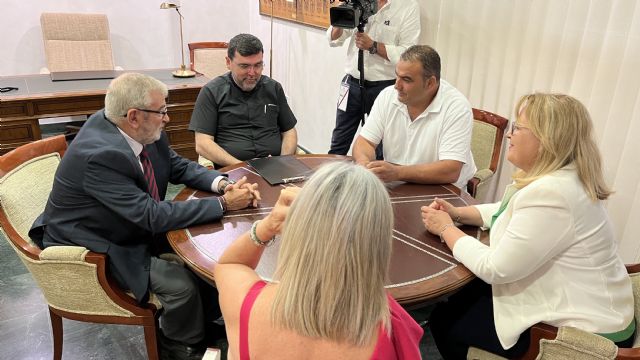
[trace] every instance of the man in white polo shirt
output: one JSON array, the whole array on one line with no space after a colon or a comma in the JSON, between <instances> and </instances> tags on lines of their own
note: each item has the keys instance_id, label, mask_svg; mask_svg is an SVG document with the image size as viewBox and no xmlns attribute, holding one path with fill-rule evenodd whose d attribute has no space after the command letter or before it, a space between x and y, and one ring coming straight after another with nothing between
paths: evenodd
<instances>
[{"instance_id":1,"label":"man in white polo shirt","mask_svg":"<svg viewBox=\"0 0 640 360\"><path fill-rule=\"evenodd\" d=\"M417 183L434 184L453 183L462 189L477 170L470 149L473 122L471 106L463 94L445 81L440 79L440 57L434 49L425 45L415 45L406 50L401 56L396 68L396 84L384 89L375 101L370 114L355 143L353 153L355 160L369 169L383 181L388 182L397 180ZM384 140L384 161L375 161L375 146Z\"/></svg>"}]
</instances>

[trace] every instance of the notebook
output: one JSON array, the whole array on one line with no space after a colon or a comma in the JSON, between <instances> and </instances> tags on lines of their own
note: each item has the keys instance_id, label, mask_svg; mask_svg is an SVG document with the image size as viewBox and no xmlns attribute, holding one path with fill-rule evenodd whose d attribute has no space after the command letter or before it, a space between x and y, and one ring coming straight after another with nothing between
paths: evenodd
<instances>
[{"instance_id":1,"label":"notebook","mask_svg":"<svg viewBox=\"0 0 640 360\"><path fill-rule=\"evenodd\" d=\"M248 160L247 163L257 171L259 175L263 177L269 184L274 185L305 181L312 171L308 166L299 160L293 155L288 155L284 156L277 156Z\"/></svg>"}]
</instances>

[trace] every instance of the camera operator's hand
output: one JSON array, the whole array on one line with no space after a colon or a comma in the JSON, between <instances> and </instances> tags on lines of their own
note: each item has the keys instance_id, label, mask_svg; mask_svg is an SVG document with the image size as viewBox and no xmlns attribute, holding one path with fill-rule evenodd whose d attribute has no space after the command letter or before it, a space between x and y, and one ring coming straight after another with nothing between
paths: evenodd
<instances>
[{"instance_id":1,"label":"camera operator's hand","mask_svg":"<svg viewBox=\"0 0 640 360\"><path fill-rule=\"evenodd\" d=\"M356 32L355 35L355 41L356 47L362 50L367 51L373 46L373 41L369 36L369 35L363 32Z\"/></svg>"},{"instance_id":2,"label":"camera operator's hand","mask_svg":"<svg viewBox=\"0 0 640 360\"><path fill-rule=\"evenodd\" d=\"M331 39L332 41L338 39L343 33L343 29L338 27L332 27L331 34Z\"/></svg>"}]
</instances>

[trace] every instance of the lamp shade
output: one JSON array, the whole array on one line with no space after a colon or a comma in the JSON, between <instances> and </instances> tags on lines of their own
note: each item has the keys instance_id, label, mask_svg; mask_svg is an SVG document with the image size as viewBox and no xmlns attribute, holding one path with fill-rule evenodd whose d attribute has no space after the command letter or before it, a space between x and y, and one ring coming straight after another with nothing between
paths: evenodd
<instances>
[{"instance_id":1,"label":"lamp shade","mask_svg":"<svg viewBox=\"0 0 640 360\"><path fill-rule=\"evenodd\" d=\"M166 9L179 8L179 5L178 5L174 3L166 2L164 2L160 4L160 9Z\"/></svg>"}]
</instances>

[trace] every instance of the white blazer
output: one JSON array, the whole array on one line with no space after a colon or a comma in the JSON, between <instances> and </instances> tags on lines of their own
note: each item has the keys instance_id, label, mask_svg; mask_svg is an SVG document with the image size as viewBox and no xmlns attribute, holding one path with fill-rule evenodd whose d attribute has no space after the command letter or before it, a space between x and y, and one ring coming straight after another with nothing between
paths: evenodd
<instances>
[{"instance_id":1,"label":"white blazer","mask_svg":"<svg viewBox=\"0 0 640 360\"><path fill-rule=\"evenodd\" d=\"M631 282L621 259L618 255L614 233L602 201L594 202L587 196L574 168L570 165L531 183L514 194L503 212L496 220L490 232L490 246L486 246L474 238L466 236L458 240L453 249L454 256L481 279L492 285L495 327L502 346L507 349L515 344L520 334L535 323L542 322L555 326L571 326L595 333L611 333L625 329L634 317L634 304ZM486 228L490 226L492 215L498 211L500 203L476 205Z\"/></svg>"}]
</instances>

